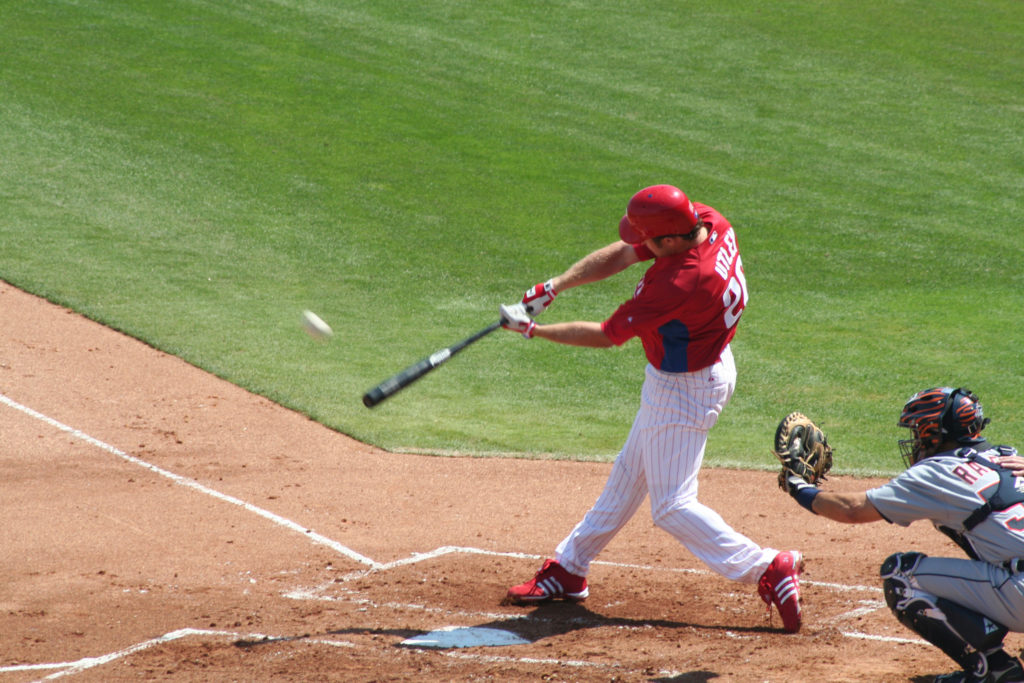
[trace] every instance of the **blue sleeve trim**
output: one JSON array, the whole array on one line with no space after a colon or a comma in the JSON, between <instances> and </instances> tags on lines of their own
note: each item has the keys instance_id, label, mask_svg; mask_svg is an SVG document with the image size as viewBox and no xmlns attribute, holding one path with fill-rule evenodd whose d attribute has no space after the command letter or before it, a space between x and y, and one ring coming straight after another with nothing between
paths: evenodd
<instances>
[{"instance_id":1,"label":"blue sleeve trim","mask_svg":"<svg viewBox=\"0 0 1024 683\"><path fill-rule=\"evenodd\" d=\"M820 492L820 489L813 486L806 486L798 490L793 496L800 505L812 513L817 514L813 509L813 501Z\"/></svg>"}]
</instances>

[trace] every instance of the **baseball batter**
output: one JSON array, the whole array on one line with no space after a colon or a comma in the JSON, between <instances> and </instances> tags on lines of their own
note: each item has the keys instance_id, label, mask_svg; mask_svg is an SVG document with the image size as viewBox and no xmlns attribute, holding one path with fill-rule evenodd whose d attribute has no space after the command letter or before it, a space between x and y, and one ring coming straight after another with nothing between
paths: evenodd
<instances>
[{"instance_id":1,"label":"baseball batter","mask_svg":"<svg viewBox=\"0 0 1024 683\"><path fill-rule=\"evenodd\" d=\"M975 395L963 388L937 387L916 393L904 406L898 425L911 430L913 437L899 442L908 469L885 485L861 493L843 494L821 491L794 475L786 481L788 491L799 503L812 512L840 522L864 523L882 520L905 526L917 520L928 520L963 548L969 559L929 557L919 552L898 552L885 559L880 570L886 602L899 621L956 661L963 670L935 677L936 683L1024 683L1024 667L1001 646L1008 631L1024 632L1024 482L1015 448L992 445L979 435L988 422Z\"/></svg>"},{"instance_id":2,"label":"baseball batter","mask_svg":"<svg viewBox=\"0 0 1024 683\"><path fill-rule=\"evenodd\" d=\"M713 207L691 202L681 190L669 185L655 185L634 194L618 227L621 240L590 253L562 274L528 290L519 304L500 306L504 326L529 338L543 338L557 343L601 348L622 344L635 336L640 339L648 362L639 412L600 497L532 579L509 589L506 601L515 604L531 604L550 599L583 600L589 595L586 577L590 564L649 496L653 520L713 570L734 581L755 584L770 613L773 604L779 609L785 631L798 632L801 622L798 574L803 570L801 553L763 548L729 526L718 513L697 501L698 474L705 451L707 435L732 396L737 378L730 342L749 298L736 234L729 222ZM610 277L636 263L653 260L632 295L603 323L579 321L539 325L530 317L544 310L561 291Z\"/></svg>"}]
</instances>

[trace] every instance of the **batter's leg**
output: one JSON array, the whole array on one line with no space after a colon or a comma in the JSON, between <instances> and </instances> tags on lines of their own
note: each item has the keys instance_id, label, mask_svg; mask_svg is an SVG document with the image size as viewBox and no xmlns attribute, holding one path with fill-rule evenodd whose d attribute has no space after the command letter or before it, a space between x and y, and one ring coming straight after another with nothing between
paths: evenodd
<instances>
[{"instance_id":1,"label":"batter's leg","mask_svg":"<svg viewBox=\"0 0 1024 683\"><path fill-rule=\"evenodd\" d=\"M735 388L736 374L731 353L724 353L722 361L706 370L675 377L655 376L648 383L645 401L651 408L645 428L637 431L643 444L644 469L651 498L652 517L655 523L674 537L707 566L726 578L746 583L756 583L778 553L771 549L764 549L728 525L719 514L697 501L698 475L703 459L709 431L731 398Z\"/></svg>"},{"instance_id":2,"label":"batter's leg","mask_svg":"<svg viewBox=\"0 0 1024 683\"><path fill-rule=\"evenodd\" d=\"M555 558L568 572L581 576L586 576L591 562L604 548L621 528L631 519L646 496L646 484L639 455L636 451L638 443L636 436L636 422L621 452L614 462L610 475L599 498L573 530L557 547Z\"/></svg>"},{"instance_id":3,"label":"batter's leg","mask_svg":"<svg viewBox=\"0 0 1024 683\"><path fill-rule=\"evenodd\" d=\"M666 510L654 520L657 525L669 533L708 567L725 578L744 583L756 583L778 553L776 550L763 548L744 535L734 530L716 511L694 500L676 505Z\"/></svg>"}]
</instances>

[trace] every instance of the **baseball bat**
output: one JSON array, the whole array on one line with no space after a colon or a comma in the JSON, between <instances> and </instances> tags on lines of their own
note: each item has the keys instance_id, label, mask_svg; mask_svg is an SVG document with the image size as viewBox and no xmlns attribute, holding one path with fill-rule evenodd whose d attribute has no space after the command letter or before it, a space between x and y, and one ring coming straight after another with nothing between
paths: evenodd
<instances>
[{"instance_id":1,"label":"baseball bat","mask_svg":"<svg viewBox=\"0 0 1024 683\"><path fill-rule=\"evenodd\" d=\"M503 321L499 320L460 341L437 351L426 358L408 367L370 389L363 396L363 402L366 407L371 408L409 385L435 369L444 363L457 353L501 327Z\"/></svg>"}]
</instances>

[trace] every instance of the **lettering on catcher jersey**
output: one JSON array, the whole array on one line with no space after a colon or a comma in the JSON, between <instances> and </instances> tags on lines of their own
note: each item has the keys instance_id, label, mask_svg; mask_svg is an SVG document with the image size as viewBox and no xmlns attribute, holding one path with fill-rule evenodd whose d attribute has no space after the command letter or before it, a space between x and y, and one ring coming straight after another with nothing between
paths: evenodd
<instances>
[{"instance_id":1,"label":"lettering on catcher jersey","mask_svg":"<svg viewBox=\"0 0 1024 683\"><path fill-rule=\"evenodd\" d=\"M973 485L979 478L990 470L972 461L969 461L963 465L955 467L952 471L953 474L969 485Z\"/></svg>"}]
</instances>

